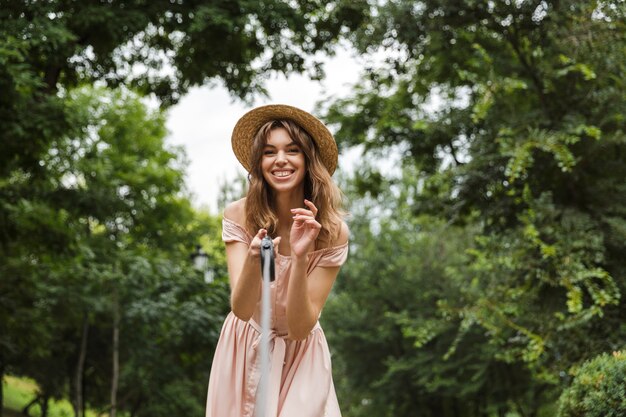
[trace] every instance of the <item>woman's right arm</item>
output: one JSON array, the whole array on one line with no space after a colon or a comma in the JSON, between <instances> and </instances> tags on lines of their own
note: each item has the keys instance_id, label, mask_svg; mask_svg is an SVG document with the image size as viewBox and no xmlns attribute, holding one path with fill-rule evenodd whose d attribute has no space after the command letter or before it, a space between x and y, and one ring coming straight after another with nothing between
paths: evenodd
<instances>
[{"instance_id":1,"label":"woman's right arm","mask_svg":"<svg viewBox=\"0 0 626 417\"><path fill-rule=\"evenodd\" d=\"M256 307L256 304L259 299L261 283L260 248L258 254L253 249L252 244L248 247L246 244L239 242L226 243L226 251L231 291L231 308L234 314L241 320L248 321L252 316Z\"/></svg>"},{"instance_id":2,"label":"woman's right arm","mask_svg":"<svg viewBox=\"0 0 626 417\"><path fill-rule=\"evenodd\" d=\"M232 242L226 243L226 252L231 291L231 308L234 314L240 319L247 322L253 315L260 297L260 293L262 281L261 276L261 267L260 244L262 239L268 232L264 229L260 229L249 246L242 242ZM224 216L241 224L245 224L241 220L243 217L240 202L236 202L226 207L224 212ZM273 240L276 248L278 248L279 238Z\"/></svg>"}]
</instances>

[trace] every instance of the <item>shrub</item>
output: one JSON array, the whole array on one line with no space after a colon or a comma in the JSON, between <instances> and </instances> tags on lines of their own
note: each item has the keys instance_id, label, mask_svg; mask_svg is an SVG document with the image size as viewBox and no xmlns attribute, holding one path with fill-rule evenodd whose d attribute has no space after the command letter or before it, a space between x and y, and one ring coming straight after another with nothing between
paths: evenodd
<instances>
[{"instance_id":1,"label":"shrub","mask_svg":"<svg viewBox=\"0 0 626 417\"><path fill-rule=\"evenodd\" d=\"M611 355L604 353L585 363L574 372L575 377L570 387L564 390L560 398L560 404L558 417L626 417L626 351L616 352Z\"/></svg>"}]
</instances>

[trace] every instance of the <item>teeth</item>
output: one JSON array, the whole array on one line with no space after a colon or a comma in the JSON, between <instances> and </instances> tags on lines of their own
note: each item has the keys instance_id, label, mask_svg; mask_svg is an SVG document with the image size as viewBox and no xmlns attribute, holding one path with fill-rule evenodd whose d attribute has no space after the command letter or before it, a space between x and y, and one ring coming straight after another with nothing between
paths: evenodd
<instances>
[{"instance_id":1,"label":"teeth","mask_svg":"<svg viewBox=\"0 0 626 417\"><path fill-rule=\"evenodd\" d=\"M273 174L278 177L285 177L291 175L292 172L290 171L275 171Z\"/></svg>"}]
</instances>

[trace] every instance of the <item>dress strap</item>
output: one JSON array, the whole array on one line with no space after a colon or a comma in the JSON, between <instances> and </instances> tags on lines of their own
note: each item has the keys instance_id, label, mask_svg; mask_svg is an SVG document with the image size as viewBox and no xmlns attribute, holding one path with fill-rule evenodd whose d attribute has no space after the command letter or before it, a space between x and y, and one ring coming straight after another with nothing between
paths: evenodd
<instances>
[{"instance_id":1,"label":"dress strap","mask_svg":"<svg viewBox=\"0 0 626 417\"><path fill-rule=\"evenodd\" d=\"M249 245L252 240L252 238L244 228L244 227L233 221L224 217L223 216L222 223L222 240L225 242L240 242L245 243Z\"/></svg>"}]
</instances>

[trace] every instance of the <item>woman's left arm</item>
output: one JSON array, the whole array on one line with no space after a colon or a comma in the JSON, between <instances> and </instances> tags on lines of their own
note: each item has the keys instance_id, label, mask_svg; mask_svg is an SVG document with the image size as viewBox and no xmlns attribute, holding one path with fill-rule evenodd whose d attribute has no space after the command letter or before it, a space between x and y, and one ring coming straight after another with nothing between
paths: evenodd
<instances>
[{"instance_id":1,"label":"woman's left arm","mask_svg":"<svg viewBox=\"0 0 626 417\"><path fill-rule=\"evenodd\" d=\"M287 319L289 332L288 337L295 340L302 340L306 338L315 325L319 317L321 311L332 288L340 267L316 267L307 278L306 273L307 263L304 259L303 261L292 262L292 268L288 292L287 307Z\"/></svg>"},{"instance_id":2,"label":"woman's left arm","mask_svg":"<svg viewBox=\"0 0 626 417\"><path fill-rule=\"evenodd\" d=\"M312 203L305 200L305 204L312 210L296 209L294 213L294 223L290 237L292 263L287 298L287 310L288 338L296 340L302 340L306 338L316 324L322 309L331 290L340 268L339 266L325 267L317 266L307 277L308 255L312 250L321 227L314 218L318 211ZM348 230L346 224L342 223L338 239L332 246L344 244L348 241Z\"/></svg>"}]
</instances>

